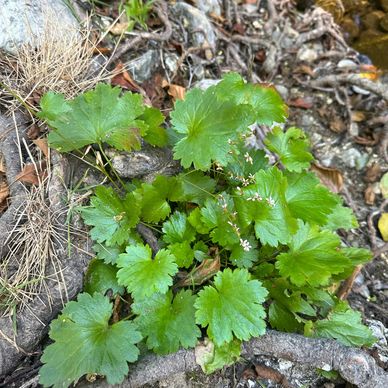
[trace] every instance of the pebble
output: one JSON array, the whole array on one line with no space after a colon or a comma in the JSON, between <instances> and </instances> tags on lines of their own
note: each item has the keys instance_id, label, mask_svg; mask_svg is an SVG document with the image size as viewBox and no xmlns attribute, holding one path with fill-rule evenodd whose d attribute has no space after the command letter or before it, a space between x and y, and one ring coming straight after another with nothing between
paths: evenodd
<instances>
[{"instance_id":1,"label":"pebble","mask_svg":"<svg viewBox=\"0 0 388 388\"><path fill-rule=\"evenodd\" d=\"M316 50L304 47L300 48L297 54L297 59L301 61L309 62L310 63L314 61L318 58L318 55Z\"/></svg>"},{"instance_id":2,"label":"pebble","mask_svg":"<svg viewBox=\"0 0 388 388\"><path fill-rule=\"evenodd\" d=\"M140 83L150 78L159 65L159 54L157 50L150 50L133 60L126 63L125 65L126 69L130 72L132 76L135 81Z\"/></svg>"},{"instance_id":3,"label":"pebble","mask_svg":"<svg viewBox=\"0 0 388 388\"><path fill-rule=\"evenodd\" d=\"M206 16L204 12L186 3L178 2L171 7L173 11L182 21L184 26L188 31L190 37L194 46L199 47L206 44L215 49L216 47L216 36L214 31L212 25L209 20ZM201 32L192 32L196 30L201 30Z\"/></svg>"},{"instance_id":4,"label":"pebble","mask_svg":"<svg viewBox=\"0 0 388 388\"><path fill-rule=\"evenodd\" d=\"M358 170L362 170L365 166L366 165L369 158L369 154L363 154L358 150L355 148L350 148L346 150L340 155L340 157L345 165L351 168L355 168Z\"/></svg>"},{"instance_id":5,"label":"pebble","mask_svg":"<svg viewBox=\"0 0 388 388\"><path fill-rule=\"evenodd\" d=\"M209 13L219 16L221 16L221 5L222 1L218 0L195 0L194 2L198 9L199 9L206 14L211 14Z\"/></svg>"}]
</instances>

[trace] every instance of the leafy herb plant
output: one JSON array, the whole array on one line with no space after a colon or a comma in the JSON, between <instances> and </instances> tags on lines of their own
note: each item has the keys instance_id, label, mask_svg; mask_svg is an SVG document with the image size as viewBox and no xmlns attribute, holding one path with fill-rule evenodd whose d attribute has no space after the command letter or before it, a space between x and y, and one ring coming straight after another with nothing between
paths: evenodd
<instances>
[{"instance_id":1,"label":"leafy herb plant","mask_svg":"<svg viewBox=\"0 0 388 388\"><path fill-rule=\"evenodd\" d=\"M112 186L98 186L88 206L82 207L80 211L95 243L96 258L91 263L85 280L85 292L66 305L62 313L51 325L50 336L54 343L47 347L42 358L40 381L45 386L66 386L88 373L105 375L109 383L120 383L128 371L127 362L134 362L140 354L136 344L143 340L146 348L160 354L175 352L180 348L195 347L204 332L213 346L213 353L204 362L203 369L208 373L234 362L239 356L241 342L265 333L266 327L313 336L334 338L347 345L359 346L372 344L374 340L369 329L361 324L361 315L335 296L336 285L348 276L355 266L370 260L370 252L364 249L343 246L335 230L354 228L358 224L350 210L342 205L341 199L322 186L309 168L312 159L306 135L298 128L280 129L287 116L287 107L271 86L247 84L238 74L230 73L218 84L204 91L197 89L190 91L184 101L177 101L171 114L169 137L161 125L164 119L159 111L143 105L139 95L124 93L121 97L119 89L102 84L70 101L50 92L42 98L40 115L52 128L49 138L50 145L63 153L78 150L93 143L105 157L105 146L128 151L139 148L142 140L156 146L165 145L168 137L175 157L183 168L177 176L157 176L152 183L117 181L113 168L102 171L110 176ZM270 128L261 148L257 144L253 124ZM158 247L150 247L138 226L151 230ZM113 321L111 297L122 301Z\"/></svg>"}]
</instances>

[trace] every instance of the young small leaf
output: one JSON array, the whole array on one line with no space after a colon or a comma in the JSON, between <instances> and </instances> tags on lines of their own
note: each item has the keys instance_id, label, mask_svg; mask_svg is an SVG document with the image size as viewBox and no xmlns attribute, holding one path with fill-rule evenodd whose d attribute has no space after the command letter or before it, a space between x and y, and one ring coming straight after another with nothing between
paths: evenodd
<instances>
[{"instance_id":1,"label":"young small leaf","mask_svg":"<svg viewBox=\"0 0 388 388\"><path fill-rule=\"evenodd\" d=\"M205 343L207 345L199 345L196 350L196 360L206 374L210 374L223 367L231 365L236 362L240 358L241 348L241 341L235 339L230 342L224 344L220 346L215 346L210 340L209 342L206 338Z\"/></svg>"},{"instance_id":2,"label":"young small leaf","mask_svg":"<svg viewBox=\"0 0 388 388\"><path fill-rule=\"evenodd\" d=\"M117 267L113 266L114 265L104 263L102 260L94 259L90 261L87 271L85 275L84 286L84 291L92 295L96 292L103 294L105 294L108 290L112 290L113 294L124 294L124 287L118 285L116 276L117 272Z\"/></svg>"},{"instance_id":3,"label":"young small leaf","mask_svg":"<svg viewBox=\"0 0 388 388\"><path fill-rule=\"evenodd\" d=\"M279 157L281 162L287 170L291 171L300 172L310 166L310 162L313 160L313 156L308 152L309 144L303 131L295 127L290 128L284 133L280 127L275 127L267 136L264 142L270 151L275 152Z\"/></svg>"},{"instance_id":4,"label":"young small leaf","mask_svg":"<svg viewBox=\"0 0 388 388\"><path fill-rule=\"evenodd\" d=\"M181 345L184 348L194 347L201 333L195 322L195 314L194 304L196 297L188 290L182 290L173 298L171 290L166 295L159 294L155 294L148 298L135 302L132 306L133 312L139 316L134 320L141 331L147 339L147 347L154 350L157 354L163 354L176 352Z\"/></svg>"},{"instance_id":5,"label":"young small leaf","mask_svg":"<svg viewBox=\"0 0 388 388\"><path fill-rule=\"evenodd\" d=\"M319 337L333 338L336 339L345 345L352 346L369 346L375 343L376 339L369 328L362 324L361 319L361 314L357 311L341 306L335 309L326 319L316 321L313 325L314 336Z\"/></svg>"},{"instance_id":6,"label":"young small leaf","mask_svg":"<svg viewBox=\"0 0 388 388\"><path fill-rule=\"evenodd\" d=\"M232 101L236 104L246 104L251 105L255 114L255 120L260 124L272 125L275 122L279 123L284 122L287 116L288 112L287 106L283 101L273 85L265 84L259 84L255 85L246 83L240 75L236 73L228 73L220 83L216 85L216 92L219 98Z\"/></svg>"},{"instance_id":7,"label":"young small leaf","mask_svg":"<svg viewBox=\"0 0 388 388\"><path fill-rule=\"evenodd\" d=\"M164 249L157 252L153 260L152 255L151 248L147 245L138 244L127 247L126 253L120 255L117 261L117 265L120 269L117 274L119 284L126 286L128 291L131 292L135 300L139 300L157 293L166 293L172 284L172 278L178 270L178 266L174 261L174 256L168 250Z\"/></svg>"},{"instance_id":8,"label":"young small leaf","mask_svg":"<svg viewBox=\"0 0 388 388\"><path fill-rule=\"evenodd\" d=\"M80 210L86 224L93 227L90 232L92 239L100 243L106 242L107 246L120 245L126 242L131 237L131 228L135 227L139 220L139 215L140 211L139 206L132 193L128 193L123 200L115 193L111 187L100 186L96 188L96 195L91 198L91 207L82 207Z\"/></svg>"},{"instance_id":9,"label":"young small leaf","mask_svg":"<svg viewBox=\"0 0 388 388\"><path fill-rule=\"evenodd\" d=\"M163 240L167 243L174 244L172 243L192 242L195 238L195 230L188 221L185 214L177 211L163 224L163 234L164 232Z\"/></svg>"},{"instance_id":10,"label":"young small leaf","mask_svg":"<svg viewBox=\"0 0 388 388\"><path fill-rule=\"evenodd\" d=\"M214 286L207 286L199 292L198 300L195 302L196 312L196 319L197 323L204 327L208 326L207 333L218 347L233 340L234 336L241 340L247 340L253 336L259 336L265 333L265 324L264 320L265 314L264 309L262 305L268 293L266 289L262 287L260 282L256 280L250 280L250 276L247 270L243 269L235 269L232 273L230 268L218 273L214 279Z\"/></svg>"},{"instance_id":11,"label":"young small leaf","mask_svg":"<svg viewBox=\"0 0 388 388\"><path fill-rule=\"evenodd\" d=\"M236 206L239 217L247 226L252 222L254 222L256 237L260 239L261 243L276 247L280 244L286 244L290 239L292 234L296 231L297 227L296 219L292 217L287 205L285 197L287 182L281 171L273 167L265 171L261 170L255 176L256 183L248 186L243 189L243 196L235 199Z\"/></svg>"},{"instance_id":12,"label":"young small leaf","mask_svg":"<svg viewBox=\"0 0 388 388\"><path fill-rule=\"evenodd\" d=\"M358 223L356 217L355 217L351 208L345 207L339 203L328 216L327 222L324 228L333 231L340 229L350 230L350 229L358 227Z\"/></svg>"},{"instance_id":13,"label":"young small leaf","mask_svg":"<svg viewBox=\"0 0 388 388\"><path fill-rule=\"evenodd\" d=\"M107 298L100 294L95 294L91 297L88 293L78 294L78 300L67 303L60 316L50 324L49 337L56 342L47 346L41 359L44 365L40 370L40 383L44 386L67 387L87 373L94 373L106 376L109 385L121 383L128 372L128 362L133 362L137 360L139 351L135 345L143 338L133 323L126 321L121 321L112 325L108 325L112 312L112 305Z\"/></svg>"}]
</instances>

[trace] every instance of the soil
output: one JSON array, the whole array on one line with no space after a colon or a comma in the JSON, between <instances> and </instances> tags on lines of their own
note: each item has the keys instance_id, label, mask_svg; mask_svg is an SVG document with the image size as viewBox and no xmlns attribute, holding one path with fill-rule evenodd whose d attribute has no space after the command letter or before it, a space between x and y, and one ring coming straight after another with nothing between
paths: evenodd
<instances>
[{"instance_id":1,"label":"soil","mask_svg":"<svg viewBox=\"0 0 388 388\"><path fill-rule=\"evenodd\" d=\"M126 85L122 78L115 80L122 86L145 93L153 105L159 107L167 114L171 108L176 87L166 86L162 79L168 80L167 85L176 85L187 89L204 79L217 80L227 71L237 71L253 82L273 82L290 107L287 126L295 125L305 130L311 140L313 153L320 168L332 168L343 181L342 187L335 181L330 183L343 197L345 203L355 211L360 227L348 232L342 231L340 235L344 244L371 248L377 257L362 268L348 297L351 306L360 311L364 319L382 322L382 339L376 350L380 365L388 369L388 350L386 341L388 322L388 258L387 247L377 227L378 218L388 207L379 187L381 176L388 171L387 148L388 123L386 101L369 90L358 89L349 83L318 83L326 75L365 71L362 66L370 61L344 44L343 36L328 14L323 14L310 7L305 7L303 12L297 11L290 0L277 1L274 10L263 0L259 9L254 1L239 1L235 7L229 0L223 2L223 14L210 13L209 17L217 36L217 48L193 47L193 34L186 32L181 19L173 12L167 14L172 26L172 35L165 41L142 38L130 52L120 56L123 62L133 60L154 49L163 53L165 61L154 68L149 78L145 80L136 79L140 74L130 74L135 82ZM151 387L276 387L280 385L264 379L258 379L253 366L262 363L277 365L284 361L263 359L256 357L209 376L197 374L171 376L171 380L158 382ZM10 375L0 377L0 387L37 387L36 376L40 366L39 359L46 339L33 356L25 358L18 368ZM345 387L345 382L331 381L299 365L293 365L294 381L300 381L297 386L334 387ZM96 6L94 20L97 30L117 17L118 1L112 1L106 6ZM148 22L150 30L163 29L163 21L153 12ZM380 82L388 85L388 76L371 66L367 71ZM111 50L119 36L109 35L101 44L101 49ZM340 63L345 59L351 62L350 69L342 70ZM166 54L173 60L172 70L167 67ZM85 2L78 2L81 10L85 8ZM112 68L119 63L118 59L112 63ZM123 47L125 43L121 42L118 47ZM314 36L310 31L318 31Z\"/></svg>"}]
</instances>

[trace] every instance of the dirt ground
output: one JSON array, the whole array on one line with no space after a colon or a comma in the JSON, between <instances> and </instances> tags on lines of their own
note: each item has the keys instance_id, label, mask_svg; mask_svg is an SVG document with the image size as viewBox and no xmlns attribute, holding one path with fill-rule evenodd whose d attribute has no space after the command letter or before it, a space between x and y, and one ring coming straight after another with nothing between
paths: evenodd
<instances>
[{"instance_id":1,"label":"dirt ground","mask_svg":"<svg viewBox=\"0 0 388 388\"><path fill-rule=\"evenodd\" d=\"M348 46L343 32L334 22L332 16L321 9L307 6L300 12L291 1L279 0L273 2L248 0L236 1L188 1L189 6L197 6L210 22L201 24L184 8L177 7L172 3L149 14L147 34L137 26L134 34L121 37L121 19L116 25L114 33L109 34L98 44L98 51L111 59L107 69L114 70L123 66L129 70L110 79L125 89L140 92L168 116L174 101L189 88L208 84L230 71L237 71L253 82L273 82L289 107L289 119L286 126L298 126L308 133L316 161L315 169L323 182L343 197L345 202L356 214L360 228L340 233L343 244L370 248L376 257L356 274L348 298L349 302L380 335L381 341L374 353L380 365L388 370L388 349L386 340L388 333L388 243L384 241L377 225L381 214L388 211L388 202L384 199L380 181L388 171L387 145L388 141L388 124L387 103L388 75L373 66L369 59ZM276 387L285 386L266 379L258 379L253 366L262 363L279 366L282 360L263 360L258 357L237 364L209 377L198 374L172 376L171 380L159 382L152 387ZM18 368L9 375L0 377L0 387L36 387L40 363L39 359L46 339L33 355L24 359ZM83 17L86 12L93 11L93 26L97 37L118 17L118 0L102 6L79 1L75 10ZM298 365L293 365L294 381L300 382L295 386L334 387L350 387L341 381L330 382L315 372Z\"/></svg>"}]
</instances>

